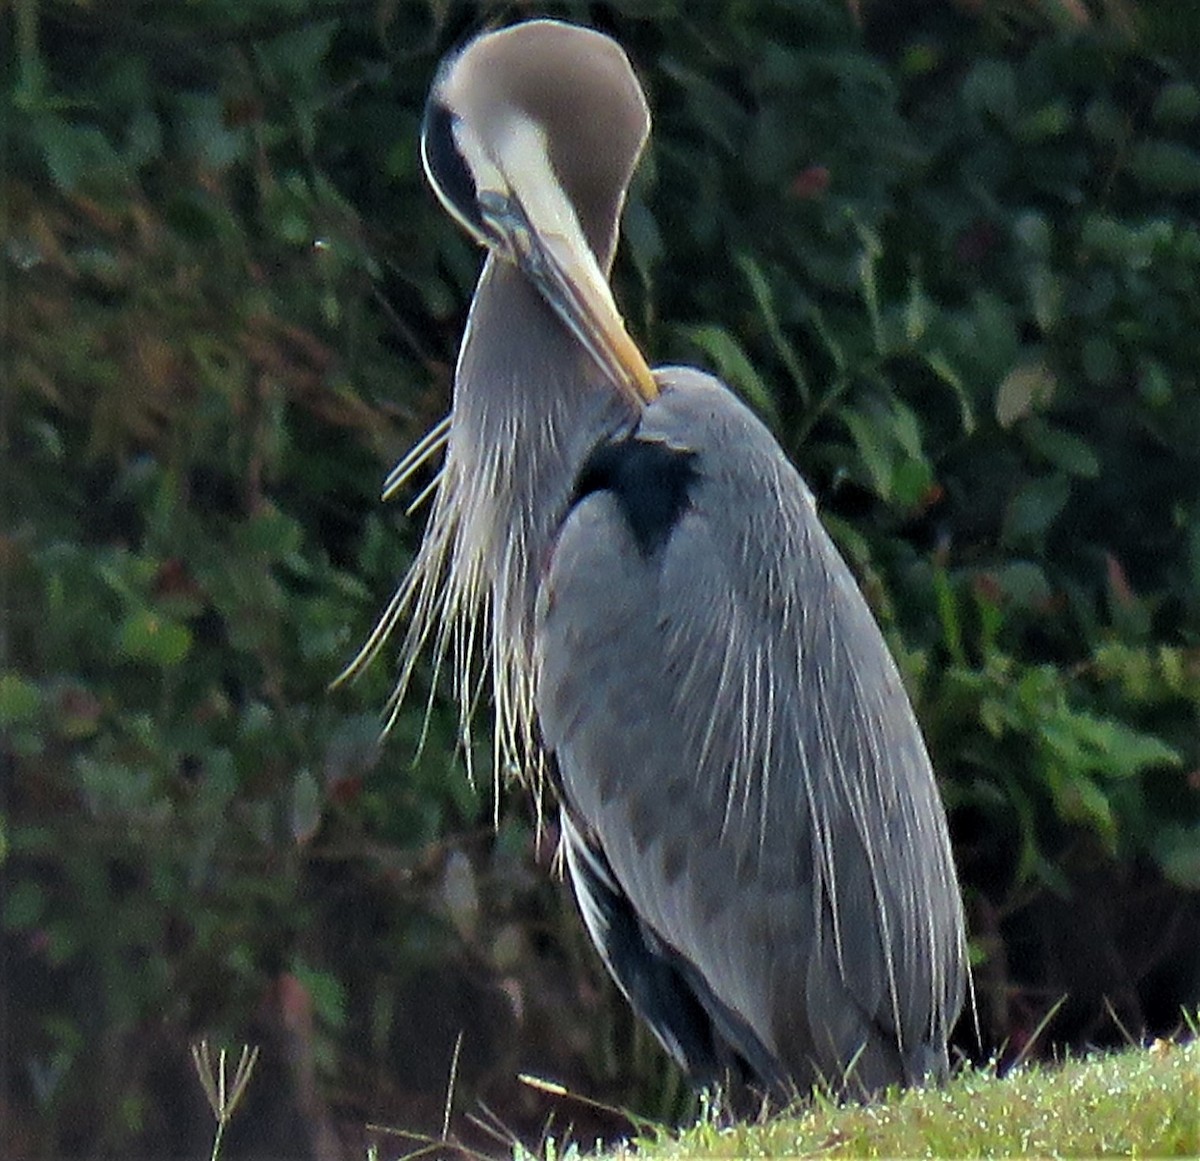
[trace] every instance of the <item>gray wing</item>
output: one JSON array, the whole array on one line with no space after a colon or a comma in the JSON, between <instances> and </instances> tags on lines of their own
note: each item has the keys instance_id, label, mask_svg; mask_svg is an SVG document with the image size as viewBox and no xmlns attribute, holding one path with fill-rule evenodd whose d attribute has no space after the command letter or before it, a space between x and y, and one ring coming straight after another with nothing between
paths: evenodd
<instances>
[{"instance_id":1,"label":"gray wing","mask_svg":"<svg viewBox=\"0 0 1200 1161\"><path fill-rule=\"evenodd\" d=\"M684 499L661 536L647 538L621 496L601 486L581 497L563 524L541 587L536 624L537 708L544 742L556 758L569 819L568 860L589 928L620 983L621 949L604 948L604 911L636 920L649 956L665 960L712 1021L713 1030L771 1090L846 1080L865 1091L946 1071L946 1036L962 1004L965 961L961 906L942 809L918 728L886 646L849 572L818 522L810 494L764 427L723 387L697 371L660 372L665 391L645 412L636 439L689 454L693 471ZM605 873L599 892L585 855ZM623 958L642 962L642 945Z\"/></svg>"}]
</instances>

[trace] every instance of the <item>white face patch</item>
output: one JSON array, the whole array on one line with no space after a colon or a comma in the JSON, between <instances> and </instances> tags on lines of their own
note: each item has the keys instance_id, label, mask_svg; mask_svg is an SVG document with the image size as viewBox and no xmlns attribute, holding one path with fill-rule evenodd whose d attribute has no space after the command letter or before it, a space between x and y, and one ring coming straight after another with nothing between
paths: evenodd
<instances>
[{"instance_id":1,"label":"white face patch","mask_svg":"<svg viewBox=\"0 0 1200 1161\"><path fill-rule=\"evenodd\" d=\"M465 121L460 117L454 121L452 132L457 149L465 161L474 178L478 193L493 192L507 195L508 187L503 174L497 164L493 162L483 144Z\"/></svg>"},{"instance_id":2,"label":"white face patch","mask_svg":"<svg viewBox=\"0 0 1200 1161\"><path fill-rule=\"evenodd\" d=\"M500 181L506 183L498 189L517 201L544 251L553 256L561 267L574 266L578 280L615 317L618 313L605 276L585 236L574 208L568 198L550 161L544 128L523 115L514 115L507 119L497 137L496 156Z\"/></svg>"},{"instance_id":3,"label":"white face patch","mask_svg":"<svg viewBox=\"0 0 1200 1161\"><path fill-rule=\"evenodd\" d=\"M562 188L561 183L549 160L549 150L544 128L524 115L515 114L505 119L497 135L496 156L507 182L507 192L515 195L527 217L541 236L560 238L573 249L579 247L588 248L575 211Z\"/></svg>"}]
</instances>

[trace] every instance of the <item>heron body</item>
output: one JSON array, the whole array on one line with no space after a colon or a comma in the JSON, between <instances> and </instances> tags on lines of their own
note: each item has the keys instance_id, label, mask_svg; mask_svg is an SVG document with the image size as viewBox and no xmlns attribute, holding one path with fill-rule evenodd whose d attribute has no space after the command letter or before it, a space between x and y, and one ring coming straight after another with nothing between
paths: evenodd
<instances>
[{"instance_id":1,"label":"heron body","mask_svg":"<svg viewBox=\"0 0 1200 1161\"><path fill-rule=\"evenodd\" d=\"M423 148L431 183L454 216L489 249L461 349L442 474L424 545L365 657L402 616L409 619L399 697L420 648L453 653L462 671L479 645L492 663L500 758L544 765L558 794L567 867L586 926L612 976L667 1050L698 1083L740 1082L782 1101L821 1083L854 1095L946 1075L948 1033L964 1001L965 947L962 912L943 810L919 730L893 661L854 579L819 521L811 494L766 428L721 382L693 368L648 369L626 333L607 286L625 192L650 126L643 94L621 48L603 35L557 22L534 21L480 36L442 66L430 97ZM460 675L460 699L470 706L470 679Z\"/></svg>"}]
</instances>

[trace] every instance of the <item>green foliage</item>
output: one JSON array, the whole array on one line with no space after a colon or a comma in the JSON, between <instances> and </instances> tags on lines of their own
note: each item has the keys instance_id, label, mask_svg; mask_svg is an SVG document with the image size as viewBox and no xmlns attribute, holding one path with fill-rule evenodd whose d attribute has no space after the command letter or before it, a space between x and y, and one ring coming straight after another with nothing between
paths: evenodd
<instances>
[{"instance_id":1,"label":"green foliage","mask_svg":"<svg viewBox=\"0 0 1200 1161\"><path fill-rule=\"evenodd\" d=\"M628 1072L647 1090L646 1050L544 878L520 807L492 834L491 806L465 776L455 717L428 673L382 754L374 738L392 676L380 665L348 690L327 691L404 571L420 527L376 501L387 465L442 413L478 258L423 188L416 146L423 98L438 57L484 16L417 2L316 8L286 0L164 5L17 0L0 14L0 180L0 444L3 448L0 873L0 935L21 1017L14 1025L12 1104L44 1154L68 1152L85 1124L88 1149L162 1151L143 1042L163 1034L175 1055L195 1028L234 1033L298 993L313 1016L307 1061L335 1092L390 1070L422 1005L398 1000L424 971L490 980L532 1047L594 1090L629 1101ZM616 32L649 88L656 135L629 202L616 293L653 362L692 361L722 374L769 422L807 477L903 663L949 804L975 932L985 1038L1020 1043L1050 1001L1076 984L1052 966L1036 910L1105 874L1164 929L1152 952L1130 951L1115 886L1104 956L1121 965L1123 1019L1136 1026L1175 1019L1138 981L1167 969L1194 995L1200 873L1200 383L1200 37L1181 6L1057 6L997 2L978 20L952 5L655 3L549 6ZM1089 1033L1091 993L1062 1035Z\"/></svg>"}]
</instances>

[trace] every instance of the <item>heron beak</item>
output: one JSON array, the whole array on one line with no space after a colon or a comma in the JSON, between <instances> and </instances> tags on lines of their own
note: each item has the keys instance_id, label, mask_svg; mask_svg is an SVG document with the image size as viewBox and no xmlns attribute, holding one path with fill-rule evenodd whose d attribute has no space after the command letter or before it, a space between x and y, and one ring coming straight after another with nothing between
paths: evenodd
<instances>
[{"instance_id":1,"label":"heron beak","mask_svg":"<svg viewBox=\"0 0 1200 1161\"><path fill-rule=\"evenodd\" d=\"M581 252L562 236L530 234L528 255L520 263L538 286L546 300L610 379L639 405L650 402L660 393L647 362L629 334L608 285L590 248L584 245Z\"/></svg>"},{"instance_id":2,"label":"heron beak","mask_svg":"<svg viewBox=\"0 0 1200 1161\"><path fill-rule=\"evenodd\" d=\"M536 285L544 298L609 379L639 408L660 394L649 365L628 333L605 276L572 215L565 222L560 206L532 207L512 195L502 196L494 193L480 197L487 223L502 237L508 255Z\"/></svg>"}]
</instances>

